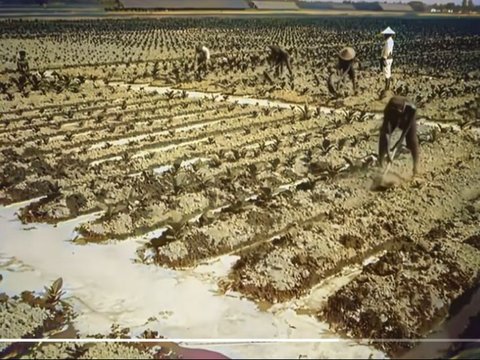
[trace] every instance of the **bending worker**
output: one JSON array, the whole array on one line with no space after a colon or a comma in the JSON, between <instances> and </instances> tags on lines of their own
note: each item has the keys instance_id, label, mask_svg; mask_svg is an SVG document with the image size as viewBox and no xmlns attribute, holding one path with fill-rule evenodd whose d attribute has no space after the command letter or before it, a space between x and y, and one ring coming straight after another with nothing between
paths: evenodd
<instances>
[{"instance_id":1,"label":"bending worker","mask_svg":"<svg viewBox=\"0 0 480 360\"><path fill-rule=\"evenodd\" d=\"M354 49L350 47L344 47L338 54L337 73L340 78L338 83L336 87L334 88L336 93L339 83L343 82L345 76L348 75L351 81L353 86L354 94L357 94L356 81L356 76L354 68L354 63L356 59L356 54Z\"/></svg>"},{"instance_id":2,"label":"bending worker","mask_svg":"<svg viewBox=\"0 0 480 360\"><path fill-rule=\"evenodd\" d=\"M202 73L206 74L208 69L208 65L210 61L210 53L209 49L205 46L201 45L196 46L196 53L195 70L199 76Z\"/></svg>"},{"instance_id":3,"label":"bending worker","mask_svg":"<svg viewBox=\"0 0 480 360\"><path fill-rule=\"evenodd\" d=\"M26 53L24 50L20 50L17 56L17 63L16 61L17 67L17 71L22 74L25 75L27 74L29 70L29 66L28 62L26 58Z\"/></svg>"},{"instance_id":4,"label":"bending worker","mask_svg":"<svg viewBox=\"0 0 480 360\"><path fill-rule=\"evenodd\" d=\"M268 48L270 52L269 56L268 56L267 60L271 67L275 67L275 76L279 76L283 75L284 67L285 65L289 72L290 76L293 76L291 65L290 55L287 51L276 45L269 45Z\"/></svg>"},{"instance_id":5,"label":"bending worker","mask_svg":"<svg viewBox=\"0 0 480 360\"><path fill-rule=\"evenodd\" d=\"M385 76L386 81L385 86L385 91L390 90L391 82L391 69L393 61L393 50L394 44L393 35L396 33L389 27L380 33L384 35L385 42L382 50L381 61L381 67Z\"/></svg>"},{"instance_id":6,"label":"bending worker","mask_svg":"<svg viewBox=\"0 0 480 360\"><path fill-rule=\"evenodd\" d=\"M419 151L419 144L417 136L416 115L416 109L415 105L402 96L393 96L389 101L384 110L384 120L380 131L379 146L379 165L383 167L383 161L386 154L390 163L392 161L389 148L390 146L390 139L393 132L397 127L403 131L399 141L395 144L394 148L401 145L400 140L406 139L406 145L411 153L413 161L413 173L414 177L418 173Z\"/></svg>"}]
</instances>

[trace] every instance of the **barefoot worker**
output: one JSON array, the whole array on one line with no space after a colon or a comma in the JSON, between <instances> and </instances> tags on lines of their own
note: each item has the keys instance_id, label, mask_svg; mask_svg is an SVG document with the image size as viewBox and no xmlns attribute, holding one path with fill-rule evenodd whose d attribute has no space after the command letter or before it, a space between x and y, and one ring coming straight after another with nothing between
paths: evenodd
<instances>
[{"instance_id":1,"label":"barefoot worker","mask_svg":"<svg viewBox=\"0 0 480 360\"><path fill-rule=\"evenodd\" d=\"M290 76L293 76L293 72L292 72L290 55L287 51L276 45L269 45L268 48L270 53L267 59L268 63L269 63L271 68L275 68L275 76L279 76L283 75L284 67L285 65L289 72Z\"/></svg>"},{"instance_id":2,"label":"barefoot worker","mask_svg":"<svg viewBox=\"0 0 480 360\"><path fill-rule=\"evenodd\" d=\"M201 72L202 73L206 74L208 69L208 65L210 61L210 53L209 49L205 46L201 45L197 45L196 49L195 70L200 77Z\"/></svg>"},{"instance_id":3,"label":"barefoot worker","mask_svg":"<svg viewBox=\"0 0 480 360\"><path fill-rule=\"evenodd\" d=\"M339 77L338 81L335 81L335 72L331 73L329 77L328 84L329 91L336 95L337 95L338 89L340 85L344 80L344 79L347 74L352 82L354 94L357 95L356 80L356 76L354 68L354 63L356 59L356 54L354 49L350 47L344 47L338 54L338 60L336 68L337 76Z\"/></svg>"},{"instance_id":4,"label":"barefoot worker","mask_svg":"<svg viewBox=\"0 0 480 360\"><path fill-rule=\"evenodd\" d=\"M416 175L418 170L419 150L419 145L417 136L416 115L416 109L415 105L402 96L393 96L385 107L383 123L380 131L379 146L379 165L383 167L383 161L386 154L389 162L393 160L390 151L398 148L405 138L407 147L410 151L413 159L413 174ZM389 151L390 143L390 139L393 132L397 127L402 130L401 136L393 148Z\"/></svg>"},{"instance_id":5,"label":"barefoot worker","mask_svg":"<svg viewBox=\"0 0 480 360\"><path fill-rule=\"evenodd\" d=\"M395 33L389 26L383 31L380 33L384 35L384 40L385 40L381 56L381 67L383 71L386 80L385 87L385 91L390 90L391 80L391 69L393 61L393 51L394 43L393 36Z\"/></svg>"}]
</instances>

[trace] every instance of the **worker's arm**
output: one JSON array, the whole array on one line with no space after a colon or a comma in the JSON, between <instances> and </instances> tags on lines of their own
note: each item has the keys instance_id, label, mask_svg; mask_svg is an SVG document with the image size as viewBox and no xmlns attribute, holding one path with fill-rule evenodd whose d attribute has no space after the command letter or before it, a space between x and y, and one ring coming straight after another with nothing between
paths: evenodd
<instances>
[{"instance_id":1,"label":"worker's arm","mask_svg":"<svg viewBox=\"0 0 480 360\"><path fill-rule=\"evenodd\" d=\"M353 63L352 63L349 68L348 71L349 76L352 82L354 93L357 94L356 76L354 66L353 68Z\"/></svg>"},{"instance_id":2,"label":"worker's arm","mask_svg":"<svg viewBox=\"0 0 480 360\"><path fill-rule=\"evenodd\" d=\"M355 61L353 62L358 64L358 70L362 70L364 66L364 64L359 60L357 59L359 58L355 58L354 60Z\"/></svg>"},{"instance_id":3,"label":"worker's arm","mask_svg":"<svg viewBox=\"0 0 480 360\"><path fill-rule=\"evenodd\" d=\"M382 51L381 58L386 59L387 57L387 52L388 50L387 45L387 41L385 41L383 46Z\"/></svg>"},{"instance_id":4,"label":"worker's arm","mask_svg":"<svg viewBox=\"0 0 480 360\"><path fill-rule=\"evenodd\" d=\"M327 83L328 89L331 94L336 95L337 95L337 91L335 82L334 81L335 73L333 72L331 72L328 78Z\"/></svg>"},{"instance_id":5,"label":"worker's arm","mask_svg":"<svg viewBox=\"0 0 480 360\"><path fill-rule=\"evenodd\" d=\"M287 55L285 62L288 70L290 74L291 77L293 77L293 73L292 69L291 64L290 56Z\"/></svg>"},{"instance_id":6,"label":"worker's arm","mask_svg":"<svg viewBox=\"0 0 480 360\"><path fill-rule=\"evenodd\" d=\"M199 53L195 52L194 59L194 72L196 72L198 68L198 54Z\"/></svg>"},{"instance_id":7,"label":"worker's arm","mask_svg":"<svg viewBox=\"0 0 480 360\"><path fill-rule=\"evenodd\" d=\"M380 130L379 141L379 154L378 158L379 164L382 167L385 156L389 157L388 158L388 161L390 161L389 147L390 125L389 123L390 121L388 112L385 112L384 117L384 119Z\"/></svg>"},{"instance_id":8,"label":"worker's arm","mask_svg":"<svg viewBox=\"0 0 480 360\"><path fill-rule=\"evenodd\" d=\"M271 69L277 65L278 61L278 59L275 52L272 51L269 56L268 55L267 61Z\"/></svg>"},{"instance_id":9,"label":"worker's arm","mask_svg":"<svg viewBox=\"0 0 480 360\"><path fill-rule=\"evenodd\" d=\"M210 59L210 50L208 48L204 47L203 50L203 57L205 62L208 63L209 63Z\"/></svg>"},{"instance_id":10,"label":"worker's arm","mask_svg":"<svg viewBox=\"0 0 480 360\"><path fill-rule=\"evenodd\" d=\"M391 126L390 121L387 121L386 130L386 150L387 160L388 162L392 162L393 159L391 157L390 144L391 130Z\"/></svg>"},{"instance_id":11,"label":"worker's arm","mask_svg":"<svg viewBox=\"0 0 480 360\"><path fill-rule=\"evenodd\" d=\"M403 141L410 133L413 128L416 137L416 130L414 126L416 110L416 106L410 103L406 104L404 112L404 124L402 132L400 137L393 147L389 150L389 154L396 148L400 146ZM410 149L414 158L418 158L417 153L417 149Z\"/></svg>"}]
</instances>

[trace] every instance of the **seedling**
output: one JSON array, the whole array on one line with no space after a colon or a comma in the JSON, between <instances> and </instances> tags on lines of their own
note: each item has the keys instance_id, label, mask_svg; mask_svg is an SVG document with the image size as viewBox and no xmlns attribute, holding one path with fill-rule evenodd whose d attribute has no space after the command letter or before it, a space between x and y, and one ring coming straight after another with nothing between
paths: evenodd
<instances>
[{"instance_id":1,"label":"seedling","mask_svg":"<svg viewBox=\"0 0 480 360\"><path fill-rule=\"evenodd\" d=\"M63 279L59 277L56 281L55 280L49 288L45 287L45 291L46 291L44 299L47 306L48 307L53 307L57 305L60 301L60 299L65 293L62 289L63 283Z\"/></svg>"},{"instance_id":2,"label":"seedling","mask_svg":"<svg viewBox=\"0 0 480 360\"><path fill-rule=\"evenodd\" d=\"M321 154L324 156L330 152L334 147L335 149L335 144L334 144L327 138L325 138L322 143L320 148L321 150Z\"/></svg>"},{"instance_id":3,"label":"seedling","mask_svg":"<svg viewBox=\"0 0 480 360\"><path fill-rule=\"evenodd\" d=\"M303 107L298 107L299 111L300 109L301 116L301 120L307 120L311 119L312 115L312 114L309 108L308 103L305 103Z\"/></svg>"}]
</instances>

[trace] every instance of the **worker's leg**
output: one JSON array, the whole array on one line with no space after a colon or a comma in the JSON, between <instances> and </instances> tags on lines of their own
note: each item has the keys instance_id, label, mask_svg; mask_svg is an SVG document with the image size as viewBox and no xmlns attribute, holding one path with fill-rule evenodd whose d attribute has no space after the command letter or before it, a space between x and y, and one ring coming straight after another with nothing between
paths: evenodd
<instances>
[{"instance_id":1,"label":"worker's leg","mask_svg":"<svg viewBox=\"0 0 480 360\"><path fill-rule=\"evenodd\" d=\"M391 69L393 61L393 59L387 59L385 63L384 69L384 73L386 81L385 86L385 90L390 90L391 82Z\"/></svg>"},{"instance_id":2,"label":"worker's leg","mask_svg":"<svg viewBox=\"0 0 480 360\"><path fill-rule=\"evenodd\" d=\"M280 67L279 63L275 63L274 66L275 72L274 70L274 75L277 77L279 77L280 71Z\"/></svg>"},{"instance_id":3,"label":"worker's leg","mask_svg":"<svg viewBox=\"0 0 480 360\"><path fill-rule=\"evenodd\" d=\"M406 114L407 118L411 123L409 130L406 135L406 146L410 151L412 156L413 164L413 174L416 175L418 171L419 155L419 144L417 134L417 126L415 118L416 114L415 108L407 106L406 110Z\"/></svg>"}]
</instances>

